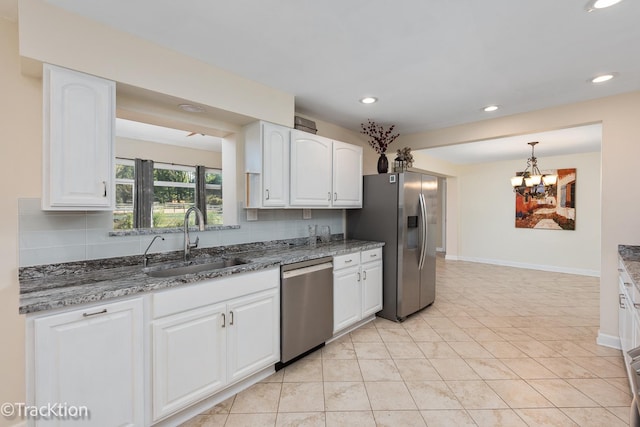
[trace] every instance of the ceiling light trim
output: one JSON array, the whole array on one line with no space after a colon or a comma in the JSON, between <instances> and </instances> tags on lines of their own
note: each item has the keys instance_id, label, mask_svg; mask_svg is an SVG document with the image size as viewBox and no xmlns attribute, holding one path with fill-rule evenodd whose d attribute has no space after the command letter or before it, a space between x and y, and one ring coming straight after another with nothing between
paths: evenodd
<instances>
[{"instance_id":1,"label":"ceiling light trim","mask_svg":"<svg viewBox=\"0 0 640 427\"><path fill-rule=\"evenodd\" d=\"M588 82L596 85L608 82L612 80L618 76L618 73L612 72L608 72L610 73L605 73L599 74L590 78Z\"/></svg>"},{"instance_id":2,"label":"ceiling light trim","mask_svg":"<svg viewBox=\"0 0 640 427\"><path fill-rule=\"evenodd\" d=\"M368 96L360 99L360 103L367 105L376 103L377 101L378 103L378 98L369 96Z\"/></svg>"},{"instance_id":3,"label":"ceiling light trim","mask_svg":"<svg viewBox=\"0 0 640 427\"><path fill-rule=\"evenodd\" d=\"M499 105L495 104L493 105L488 105L482 108L482 111L487 112L493 112L497 111L500 107Z\"/></svg>"},{"instance_id":4,"label":"ceiling light trim","mask_svg":"<svg viewBox=\"0 0 640 427\"><path fill-rule=\"evenodd\" d=\"M585 6L585 10L588 12L592 12L598 10L604 9L620 3L623 0L590 0Z\"/></svg>"},{"instance_id":5,"label":"ceiling light trim","mask_svg":"<svg viewBox=\"0 0 640 427\"><path fill-rule=\"evenodd\" d=\"M184 103L186 104L179 104L178 107L182 110L191 113L202 113L206 111L205 108L197 105Z\"/></svg>"}]
</instances>

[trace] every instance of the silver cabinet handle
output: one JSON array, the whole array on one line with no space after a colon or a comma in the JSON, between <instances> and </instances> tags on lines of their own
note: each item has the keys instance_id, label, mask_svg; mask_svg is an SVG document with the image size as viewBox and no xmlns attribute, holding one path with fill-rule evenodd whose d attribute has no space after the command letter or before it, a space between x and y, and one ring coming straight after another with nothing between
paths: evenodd
<instances>
[{"instance_id":1,"label":"silver cabinet handle","mask_svg":"<svg viewBox=\"0 0 640 427\"><path fill-rule=\"evenodd\" d=\"M234 315L233 311L230 311L230 321L229 325L233 325L234 323Z\"/></svg>"},{"instance_id":2,"label":"silver cabinet handle","mask_svg":"<svg viewBox=\"0 0 640 427\"><path fill-rule=\"evenodd\" d=\"M270 198L269 190L268 189L264 190L266 191L266 200L269 200Z\"/></svg>"},{"instance_id":3,"label":"silver cabinet handle","mask_svg":"<svg viewBox=\"0 0 640 427\"><path fill-rule=\"evenodd\" d=\"M618 272L622 273L623 271L623 269L619 268L618 267Z\"/></svg>"},{"instance_id":4,"label":"silver cabinet handle","mask_svg":"<svg viewBox=\"0 0 640 427\"><path fill-rule=\"evenodd\" d=\"M624 282L624 285L627 287L631 287L631 283L627 282Z\"/></svg>"},{"instance_id":5,"label":"silver cabinet handle","mask_svg":"<svg viewBox=\"0 0 640 427\"><path fill-rule=\"evenodd\" d=\"M328 192L328 201L331 201L331 194L332 193Z\"/></svg>"},{"instance_id":6,"label":"silver cabinet handle","mask_svg":"<svg viewBox=\"0 0 640 427\"><path fill-rule=\"evenodd\" d=\"M89 313L83 313L83 317L88 317L102 314L106 314L107 313L107 309L103 309L103 310L97 312Z\"/></svg>"},{"instance_id":7,"label":"silver cabinet handle","mask_svg":"<svg viewBox=\"0 0 640 427\"><path fill-rule=\"evenodd\" d=\"M361 275L359 271L357 274L357 281L360 282L361 280Z\"/></svg>"},{"instance_id":8,"label":"silver cabinet handle","mask_svg":"<svg viewBox=\"0 0 640 427\"><path fill-rule=\"evenodd\" d=\"M222 328L225 328L226 326L226 317L225 313L222 313L222 318L223 322L222 324Z\"/></svg>"},{"instance_id":9,"label":"silver cabinet handle","mask_svg":"<svg viewBox=\"0 0 640 427\"><path fill-rule=\"evenodd\" d=\"M623 294L619 294L619 307L624 309L625 308L626 308L624 304L624 298L625 298Z\"/></svg>"},{"instance_id":10,"label":"silver cabinet handle","mask_svg":"<svg viewBox=\"0 0 640 427\"><path fill-rule=\"evenodd\" d=\"M107 188L106 181L102 181L103 185L104 192L103 193L103 197L107 197Z\"/></svg>"},{"instance_id":11,"label":"silver cabinet handle","mask_svg":"<svg viewBox=\"0 0 640 427\"><path fill-rule=\"evenodd\" d=\"M634 304L634 308L639 309L640 309L640 303L634 303L633 306Z\"/></svg>"},{"instance_id":12,"label":"silver cabinet handle","mask_svg":"<svg viewBox=\"0 0 640 427\"><path fill-rule=\"evenodd\" d=\"M353 262L353 260L351 259L346 260L345 261L344 260L345 264Z\"/></svg>"},{"instance_id":13,"label":"silver cabinet handle","mask_svg":"<svg viewBox=\"0 0 640 427\"><path fill-rule=\"evenodd\" d=\"M366 280L367 278L366 271L363 271L363 280Z\"/></svg>"},{"instance_id":14,"label":"silver cabinet handle","mask_svg":"<svg viewBox=\"0 0 640 427\"><path fill-rule=\"evenodd\" d=\"M337 201L337 192L334 192L334 201Z\"/></svg>"}]
</instances>

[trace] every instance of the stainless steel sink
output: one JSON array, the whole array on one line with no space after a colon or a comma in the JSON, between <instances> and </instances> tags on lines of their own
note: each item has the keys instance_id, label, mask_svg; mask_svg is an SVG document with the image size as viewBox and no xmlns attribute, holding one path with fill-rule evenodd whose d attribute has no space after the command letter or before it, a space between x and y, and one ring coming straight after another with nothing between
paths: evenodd
<instances>
[{"instance_id":1,"label":"stainless steel sink","mask_svg":"<svg viewBox=\"0 0 640 427\"><path fill-rule=\"evenodd\" d=\"M202 262L192 261L160 265L144 269L144 272L151 277L164 278L197 273L225 268L249 263L238 258L218 259Z\"/></svg>"}]
</instances>

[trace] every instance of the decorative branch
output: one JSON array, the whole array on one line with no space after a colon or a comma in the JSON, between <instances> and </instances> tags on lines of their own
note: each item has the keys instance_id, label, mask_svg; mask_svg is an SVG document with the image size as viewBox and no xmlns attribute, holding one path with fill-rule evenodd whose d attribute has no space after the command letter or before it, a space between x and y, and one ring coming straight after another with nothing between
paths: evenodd
<instances>
[{"instance_id":1,"label":"decorative branch","mask_svg":"<svg viewBox=\"0 0 640 427\"><path fill-rule=\"evenodd\" d=\"M384 154L389 146L400 134L394 134L392 133L396 125L391 125L389 129L386 131L383 125L379 125L367 118L368 124L361 123L362 132L361 133L366 135L370 138L368 141L369 145L379 154Z\"/></svg>"}]
</instances>

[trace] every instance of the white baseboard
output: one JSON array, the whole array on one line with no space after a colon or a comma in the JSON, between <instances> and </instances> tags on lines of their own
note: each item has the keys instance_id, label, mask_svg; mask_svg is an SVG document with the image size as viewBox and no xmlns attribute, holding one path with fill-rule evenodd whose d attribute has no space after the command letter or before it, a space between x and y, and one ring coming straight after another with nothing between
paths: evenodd
<instances>
[{"instance_id":1,"label":"white baseboard","mask_svg":"<svg viewBox=\"0 0 640 427\"><path fill-rule=\"evenodd\" d=\"M621 348L621 343L619 337L606 334L599 332L596 340L597 344L603 346L620 350Z\"/></svg>"},{"instance_id":2,"label":"white baseboard","mask_svg":"<svg viewBox=\"0 0 640 427\"><path fill-rule=\"evenodd\" d=\"M459 260L458 256L454 255L445 254L445 260L450 260L455 261Z\"/></svg>"},{"instance_id":3,"label":"white baseboard","mask_svg":"<svg viewBox=\"0 0 640 427\"><path fill-rule=\"evenodd\" d=\"M600 271L594 270L580 269L556 266L543 265L515 262L501 260L467 257L462 256L452 257L446 256L445 259L447 259L480 263L504 266L545 271L571 274L594 277L600 277Z\"/></svg>"}]
</instances>

